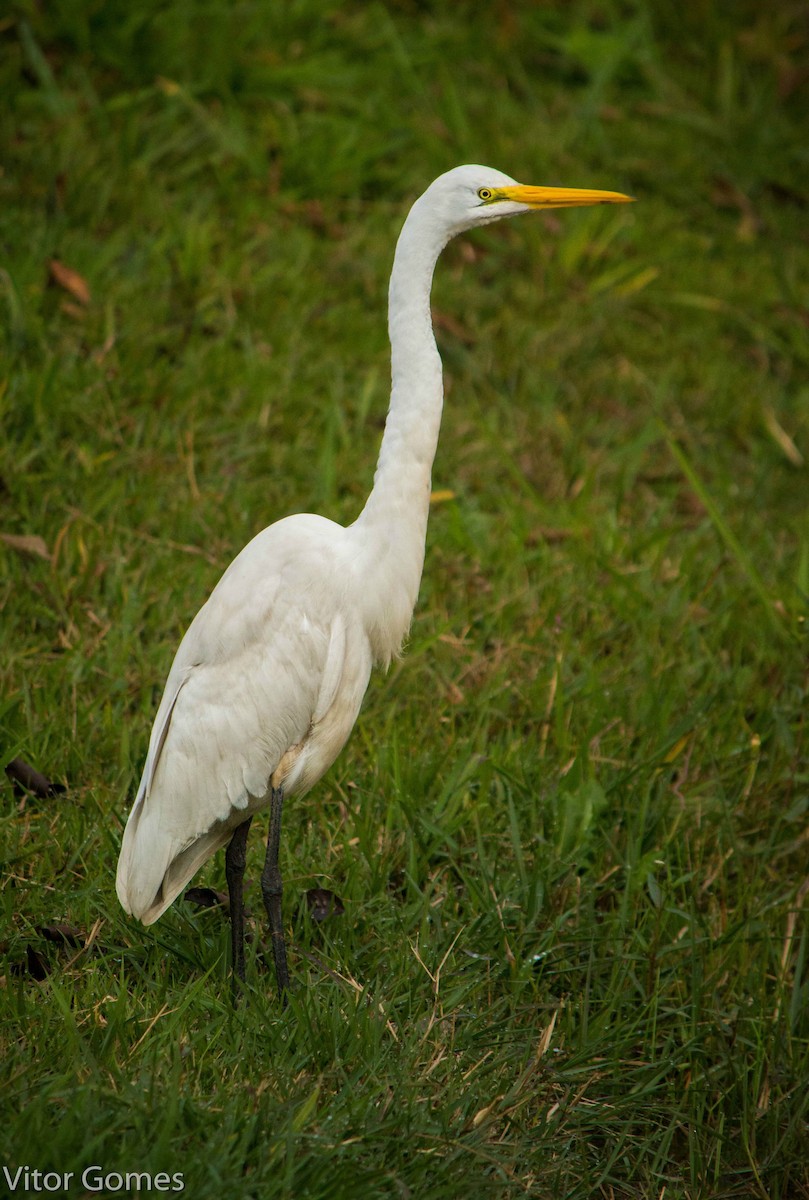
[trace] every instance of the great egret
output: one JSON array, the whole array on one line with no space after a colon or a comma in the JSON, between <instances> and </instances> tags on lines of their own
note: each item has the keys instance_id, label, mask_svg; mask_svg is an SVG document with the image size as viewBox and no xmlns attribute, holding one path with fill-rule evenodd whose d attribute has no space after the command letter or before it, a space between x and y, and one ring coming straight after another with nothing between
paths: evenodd
<instances>
[{"instance_id":1,"label":"great egret","mask_svg":"<svg viewBox=\"0 0 809 1200\"><path fill-rule=\"evenodd\" d=\"M463 231L532 210L630 201L630 197L609 191L523 186L500 171L466 164L439 176L411 207L398 240L388 292L392 374L390 405L372 490L358 519L346 528L318 515L288 516L260 532L231 563L189 628L177 651L154 723L142 778L124 833L117 873L117 891L122 907L148 925L156 921L210 856L227 844L226 873L230 899L233 975L245 978L242 889L247 835L254 814L269 806L270 828L261 886L271 930L278 989L283 1003L288 977L281 908L282 881L278 861L283 796L310 790L335 760L353 728L374 664L388 665L408 632L423 568L432 464L436 450L443 403L442 369L431 323L430 292L435 263L446 242Z\"/></svg>"}]
</instances>

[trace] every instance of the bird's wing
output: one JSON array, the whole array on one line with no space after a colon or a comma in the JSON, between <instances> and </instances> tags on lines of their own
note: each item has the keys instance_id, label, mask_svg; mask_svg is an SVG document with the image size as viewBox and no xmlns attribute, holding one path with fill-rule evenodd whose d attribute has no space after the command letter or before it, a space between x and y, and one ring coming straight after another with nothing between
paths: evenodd
<instances>
[{"instance_id":1,"label":"bird's wing","mask_svg":"<svg viewBox=\"0 0 809 1200\"><path fill-rule=\"evenodd\" d=\"M287 521L264 532L234 561L192 623L176 655L153 728L142 780L124 835L118 871L118 894L124 907L148 923L165 910L197 868L230 837L235 826L261 806L273 774L286 753L305 741L314 722L332 705L341 682L346 656L345 620L336 590L317 583L330 575L328 554L321 545L315 554L300 530L282 529Z\"/></svg>"}]
</instances>

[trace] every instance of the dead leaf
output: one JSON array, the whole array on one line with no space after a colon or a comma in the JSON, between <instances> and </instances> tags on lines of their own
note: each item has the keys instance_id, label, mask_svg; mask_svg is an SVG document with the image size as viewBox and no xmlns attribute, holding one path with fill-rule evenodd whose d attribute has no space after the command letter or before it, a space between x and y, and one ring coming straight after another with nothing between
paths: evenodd
<instances>
[{"instance_id":1,"label":"dead leaf","mask_svg":"<svg viewBox=\"0 0 809 1200\"><path fill-rule=\"evenodd\" d=\"M28 973L34 980L43 981L50 973L51 969L47 959L44 955L29 944L26 948L26 962L17 962L12 964L11 969L12 974L19 976Z\"/></svg>"},{"instance_id":2,"label":"dead leaf","mask_svg":"<svg viewBox=\"0 0 809 1200\"><path fill-rule=\"evenodd\" d=\"M87 936L77 928L65 922L49 925L37 927L37 931L47 940L59 945L77 947L83 945Z\"/></svg>"},{"instance_id":3,"label":"dead leaf","mask_svg":"<svg viewBox=\"0 0 809 1200\"><path fill-rule=\"evenodd\" d=\"M474 1116L472 1122L472 1128L476 1129L488 1118L495 1108L497 1101L496 1101L478 1110Z\"/></svg>"},{"instance_id":4,"label":"dead leaf","mask_svg":"<svg viewBox=\"0 0 809 1200\"><path fill-rule=\"evenodd\" d=\"M49 277L53 282L71 295L81 305L89 305L91 297L88 284L80 274L56 259L51 259L48 264Z\"/></svg>"},{"instance_id":5,"label":"dead leaf","mask_svg":"<svg viewBox=\"0 0 809 1200\"><path fill-rule=\"evenodd\" d=\"M42 558L50 562L51 555L43 538L37 535L19 535L0 532L0 540L13 549L21 553Z\"/></svg>"},{"instance_id":6,"label":"dead leaf","mask_svg":"<svg viewBox=\"0 0 809 1200\"><path fill-rule=\"evenodd\" d=\"M207 887L196 886L187 889L184 894L184 898L201 909L220 907L229 909L229 899L226 893Z\"/></svg>"},{"instance_id":7,"label":"dead leaf","mask_svg":"<svg viewBox=\"0 0 809 1200\"><path fill-rule=\"evenodd\" d=\"M51 781L40 772L20 758L13 758L7 765L5 769L6 774L13 783L15 792L20 795L29 792L40 798L47 798L66 791L65 785Z\"/></svg>"},{"instance_id":8,"label":"dead leaf","mask_svg":"<svg viewBox=\"0 0 809 1200\"><path fill-rule=\"evenodd\" d=\"M313 888L306 891L306 898L311 918L315 921L321 922L332 916L337 916L343 914L345 910L344 905L340 897L328 889L320 888Z\"/></svg>"}]
</instances>

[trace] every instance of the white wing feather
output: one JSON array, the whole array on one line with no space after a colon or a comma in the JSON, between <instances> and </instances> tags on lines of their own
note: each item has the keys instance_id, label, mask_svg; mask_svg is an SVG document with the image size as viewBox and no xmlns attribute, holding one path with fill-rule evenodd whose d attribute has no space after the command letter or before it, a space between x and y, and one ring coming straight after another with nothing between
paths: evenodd
<instances>
[{"instance_id":1,"label":"white wing feather","mask_svg":"<svg viewBox=\"0 0 809 1200\"><path fill-rule=\"evenodd\" d=\"M234 560L187 631L173 663L152 732L143 778L124 833L116 885L122 906L148 924L157 919L206 859L229 840L235 827L264 805L274 774L281 770L286 791L306 791L335 759L352 728L371 672L371 653L364 632L352 620L344 585L351 573L343 528L309 514L289 518L260 533Z\"/></svg>"}]
</instances>

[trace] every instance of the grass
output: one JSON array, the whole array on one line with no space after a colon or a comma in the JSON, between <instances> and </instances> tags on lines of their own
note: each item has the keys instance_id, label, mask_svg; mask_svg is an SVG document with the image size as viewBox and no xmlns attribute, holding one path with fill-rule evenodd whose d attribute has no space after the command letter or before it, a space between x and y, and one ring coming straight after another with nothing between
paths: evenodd
<instances>
[{"instance_id":1,"label":"grass","mask_svg":"<svg viewBox=\"0 0 809 1200\"><path fill-rule=\"evenodd\" d=\"M806 607L809 592L807 303L805 19L799 4L711 6L616 1L480 6L298 2L287 5L20 3L2 21L0 235L2 533L45 542L2 543L2 759L23 756L69 789L48 799L2 790L4 977L0 994L4 1163L58 1171L179 1172L193 1197L774 1197L808 1196ZM124 918L113 893L117 848L170 658L187 623L233 554L265 523L308 508L350 522L369 488L388 393L384 298L394 239L408 202L439 172L460 161L486 161L527 181L626 189L640 200L630 211L582 210L498 226L450 246L439 268L433 297L448 389L424 580L406 658L373 682L351 743L320 787L288 809L282 852L295 993L283 1014L255 941L246 1001L234 1012L228 999L226 919L181 900L149 931ZM318 925L302 900L313 885L334 889L347 911ZM81 932L77 946L58 946L41 931L63 921ZM258 937L260 838L247 865ZM70 1187L72 1195L125 1193L113 1180ZM200 879L221 888L224 864L215 860ZM53 258L80 277L49 278Z\"/></svg>"}]
</instances>

